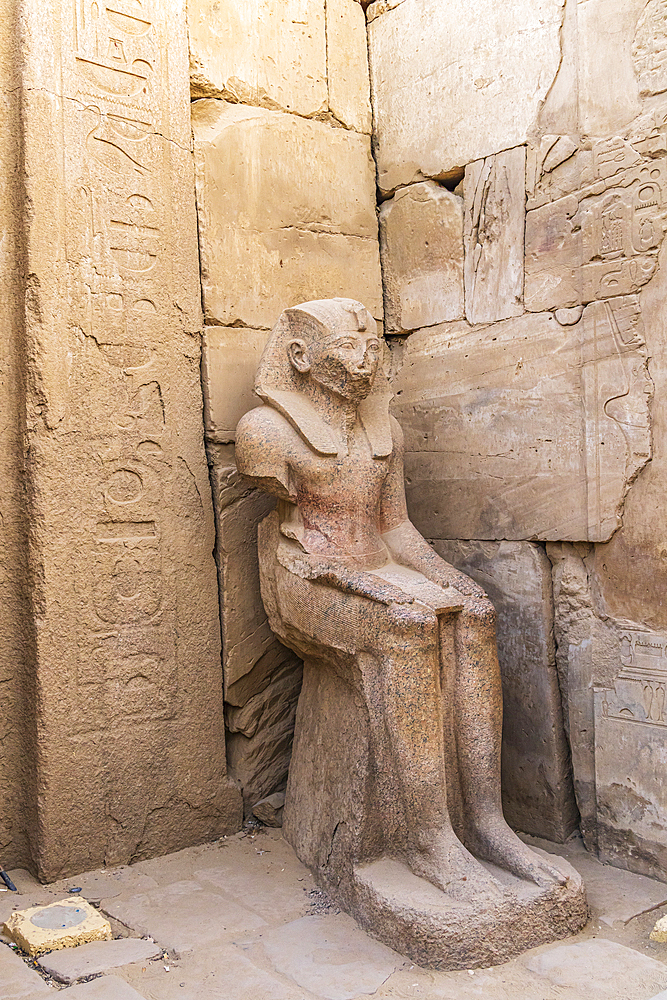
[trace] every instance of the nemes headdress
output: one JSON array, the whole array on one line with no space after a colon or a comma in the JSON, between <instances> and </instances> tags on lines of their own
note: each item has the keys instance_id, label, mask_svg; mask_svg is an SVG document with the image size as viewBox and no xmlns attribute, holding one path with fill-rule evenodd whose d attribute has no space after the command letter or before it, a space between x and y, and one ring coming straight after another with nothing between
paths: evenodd
<instances>
[{"instance_id":1,"label":"nemes headdress","mask_svg":"<svg viewBox=\"0 0 667 1000\"><path fill-rule=\"evenodd\" d=\"M307 375L300 374L291 364L288 353L288 346L295 338L310 342L351 329L376 331L376 321L362 304L354 300L341 298L307 302L284 310L274 328L261 358L255 379L255 392L264 402L278 410L292 425L314 450L323 455L337 455L338 446L330 428L317 412L302 390ZM391 454L393 447L388 408L392 395L385 372L379 370L371 393L359 406L358 411L375 458L383 458Z\"/></svg>"}]
</instances>

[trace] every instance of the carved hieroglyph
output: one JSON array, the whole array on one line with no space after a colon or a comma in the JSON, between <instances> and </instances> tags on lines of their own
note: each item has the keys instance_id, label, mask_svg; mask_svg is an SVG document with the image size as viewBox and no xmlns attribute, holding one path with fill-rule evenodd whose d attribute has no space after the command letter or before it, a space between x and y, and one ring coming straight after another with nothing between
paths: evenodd
<instances>
[{"instance_id":1,"label":"carved hieroglyph","mask_svg":"<svg viewBox=\"0 0 667 1000\"><path fill-rule=\"evenodd\" d=\"M610 687L598 687L595 691L595 782L597 806L597 839L601 861L627 867L628 839L634 846L631 868L664 880L667 860L667 838L664 827L664 818L667 813L667 797L663 778L667 724L667 636L632 628L618 631L618 655L621 668Z\"/></svg>"},{"instance_id":2,"label":"carved hieroglyph","mask_svg":"<svg viewBox=\"0 0 667 1000\"><path fill-rule=\"evenodd\" d=\"M24 43L27 53L24 83L25 157L29 203L27 320L31 367L28 418L33 519L33 564L38 664L41 807L39 866L44 877L171 850L238 826L240 797L226 784L212 512L200 421L198 272L183 3L125 0L105 5L86 0L44 4L25 4Z\"/></svg>"},{"instance_id":3,"label":"carved hieroglyph","mask_svg":"<svg viewBox=\"0 0 667 1000\"><path fill-rule=\"evenodd\" d=\"M402 429L388 413L389 393L381 361L383 348L372 316L360 302L342 298L310 302L284 311L269 338L254 385L264 405L246 413L237 430L236 452L239 471L278 499L277 507L260 525L258 538L262 596L273 631L305 661L285 808L285 835L324 886L373 934L422 964L448 969L496 964L521 950L578 929L587 918L582 886L573 869L562 870L528 849L508 827L502 814L500 760L502 698L493 607L481 587L438 556L410 522L404 501Z\"/></svg>"},{"instance_id":4,"label":"carved hieroglyph","mask_svg":"<svg viewBox=\"0 0 667 1000\"><path fill-rule=\"evenodd\" d=\"M414 334L407 343L405 362L395 384L395 410L406 433L407 494L414 522L428 538L607 540L620 522L620 510L628 483L650 459L649 401L652 387L646 364L647 355L637 297L628 296L592 304L584 310L525 316L480 329L453 324Z\"/></svg>"}]
</instances>

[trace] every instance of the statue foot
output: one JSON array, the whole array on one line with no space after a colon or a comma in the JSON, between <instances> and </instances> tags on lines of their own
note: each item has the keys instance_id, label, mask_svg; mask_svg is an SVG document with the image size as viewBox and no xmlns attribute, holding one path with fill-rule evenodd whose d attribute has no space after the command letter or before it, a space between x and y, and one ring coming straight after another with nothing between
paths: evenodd
<instances>
[{"instance_id":1,"label":"statue foot","mask_svg":"<svg viewBox=\"0 0 667 1000\"><path fill-rule=\"evenodd\" d=\"M452 831L421 831L417 848L411 851L407 860L410 868L415 875L425 879L454 898L469 897L471 890L495 897L502 893L502 888L497 880L487 872L460 842Z\"/></svg>"},{"instance_id":2,"label":"statue foot","mask_svg":"<svg viewBox=\"0 0 667 1000\"><path fill-rule=\"evenodd\" d=\"M521 841L505 822L504 818L486 822L476 827L471 838L470 847L478 857L491 862L517 876L533 882L542 888L549 888L555 884L564 885L568 880L567 876Z\"/></svg>"}]
</instances>

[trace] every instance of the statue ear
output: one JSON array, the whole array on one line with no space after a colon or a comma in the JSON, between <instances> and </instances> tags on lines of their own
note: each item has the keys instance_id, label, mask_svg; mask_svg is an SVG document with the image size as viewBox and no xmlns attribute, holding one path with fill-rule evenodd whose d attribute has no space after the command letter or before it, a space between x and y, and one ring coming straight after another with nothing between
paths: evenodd
<instances>
[{"instance_id":1,"label":"statue ear","mask_svg":"<svg viewBox=\"0 0 667 1000\"><path fill-rule=\"evenodd\" d=\"M289 359L293 367L301 373L309 373L311 366L306 343L300 339L295 339L290 342L287 347L287 351Z\"/></svg>"}]
</instances>

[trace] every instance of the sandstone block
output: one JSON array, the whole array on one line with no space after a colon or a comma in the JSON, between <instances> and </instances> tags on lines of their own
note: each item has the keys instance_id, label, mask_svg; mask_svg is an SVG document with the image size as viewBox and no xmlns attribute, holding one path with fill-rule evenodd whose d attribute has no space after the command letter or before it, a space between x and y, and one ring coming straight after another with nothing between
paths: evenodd
<instances>
[{"instance_id":1,"label":"sandstone block","mask_svg":"<svg viewBox=\"0 0 667 1000\"><path fill-rule=\"evenodd\" d=\"M101 6L100 18L32 0L23 5L24 101L24 179L31 210L25 238L26 268L33 277L25 319L28 365L26 413L34 526L30 552L33 589L35 678L40 694L33 730L39 748L34 853L45 879L176 849L238 828L240 797L226 779L213 515L201 427L200 296L187 73L185 2L143 6L141 16Z\"/></svg>"},{"instance_id":2,"label":"sandstone block","mask_svg":"<svg viewBox=\"0 0 667 1000\"><path fill-rule=\"evenodd\" d=\"M7 934L29 955L34 955L93 942L108 941L112 936L111 927L108 920L85 900L70 897L41 907L33 907L12 913L3 926Z\"/></svg>"},{"instance_id":3,"label":"sandstone block","mask_svg":"<svg viewBox=\"0 0 667 1000\"><path fill-rule=\"evenodd\" d=\"M250 0L241 4L231 0L188 0L188 22L190 41L190 76L192 97L222 97L231 101L288 111L305 116L327 111L327 48L324 0Z\"/></svg>"},{"instance_id":4,"label":"sandstone block","mask_svg":"<svg viewBox=\"0 0 667 1000\"><path fill-rule=\"evenodd\" d=\"M395 381L395 411L406 433L407 496L412 517L426 538L607 540L619 525L623 500L634 477L648 462L651 447L648 405L652 389L647 367L644 328L637 298L629 296L596 303L572 314L529 314L479 330L456 323L413 334L407 342L404 364Z\"/></svg>"},{"instance_id":5,"label":"sandstone block","mask_svg":"<svg viewBox=\"0 0 667 1000\"><path fill-rule=\"evenodd\" d=\"M31 999L53 994L47 983L16 954L11 949L0 942L0 981L2 985L3 999L16 1000L27 998Z\"/></svg>"},{"instance_id":6,"label":"sandstone block","mask_svg":"<svg viewBox=\"0 0 667 1000\"><path fill-rule=\"evenodd\" d=\"M253 391L254 375L268 337L268 331L209 326L204 331L202 358L202 382L204 398L204 421L207 438L213 442L226 443L234 440L236 426L243 414L258 404L258 400Z\"/></svg>"},{"instance_id":7,"label":"sandstone block","mask_svg":"<svg viewBox=\"0 0 667 1000\"><path fill-rule=\"evenodd\" d=\"M578 825L578 815L573 793L568 746L565 733L553 638L552 565L541 547L525 542L440 541L433 542L438 554L474 579L486 590L497 611L498 650L503 684L503 750L502 765L503 805L506 819L516 829L562 843Z\"/></svg>"},{"instance_id":8,"label":"sandstone block","mask_svg":"<svg viewBox=\"0 0 667 1000\"><path fill-rule=\"evenodd\" d=\"M115 975L110 975L98 978L86 983L82 983L68 988L68 1000L146 1000L143 996L127 983Z\"/></svg>"},{"instance_id":9,"label":"sandstone block","mask_svg":"<svg viewBox=\"0 0 667 1000\"><path fill-rule=\"evenodd\" d=\"M488 323L520 315L523 311L526 154L523 146L473 162L466 167L464 186L465 210L464 221L466 317L471 324Z\"/></svg>"},{"instance_id":10,"label":"sandstone block","mask_svg":"<svg viewBox=\"0 0 667 1000\"><path fill-rule=\"evenodd\" d=\"M252 810L255 817L267 826L274 827L278 827L282 826L283 809L285 802L285 795L283 791L279 793L275 793L261 800L254 805Z\"/></svg>"},{"instance_id":11,"label":"sandstone block","mask_svg":"<svg viewBox=\"0 0 667 1000\"><path fill-rule=\"evenodd\" d=\"M662 943L667 943L667 917L662 916L655 924L653 929L650 934L650 940Z\"/></svg>"},{"instance_id":12,"label":"sandstone block","mask_svg":"<svg viewBox=\"0 0 667 1000\"><path fill-rule=\"evenodd\" d=\"M370 133L372 129L372 113L370 101L370 88L366 23L363 9L357 0L326 0L327 57L327 71L329 95L329 109L336 118L347 126L361 132Z\"/></svg>"},{"instance_id":13,"label":"sandstone block","mask_svg":"<svg viewBox=\"0 0 667 1000\"><path fill-rule=\"evenodd\" d=\"M197 101L193 107L205 314L217 324L270 329L287 303L345 294L362 300L376 316L381 316L382 299L375 208L375 178L369 137L289 115L214 101Z\"/></svg>"},{"instance_id":14,"label":"sandstone block","mask_svg":"<svg viewBox=\"0 0 667 1000\"><path fill-rule=\"evenodd\" d=\"M500 6L493 0L484 0L475 6L474 27L471 31L470 6L462 0L448 4L446 17L439 0L405 0L396 6L382 4L378 15L368 23L372 90L377 127L378 155L378 183L385 193L424 177L438 178L473 161L524 143L536 124L538 112L559 67L563 0L513 0Z\"/></svg>"},{"instance_id":15,"label":"sandstone block","mask_svg":"<svg viewBox=\"0 0 667 1000\"><path fill-rule=\"evenodd\" d=\"M141 961L146 961L161 956L162 948L146 940L131 938L121 938L116 940L109 940L81 945L71 950L54 952L42 957L38 963L47 974L58 981L69 985L78 980L88 976L106 972L110 969Z\"/></svg>"},{"instance_id":16,"label":"sandstone block","mask_svg":"<svg viewBox=\"0 0 667 1000\"><path fill-rule=\"evenodd\" d=\"M380 240L385 298L385 323L388 332L406 331L463 318L463 204L460 198L434 182L428 181L401 189L393 198L382 205L380 212Z\"/></svg>"}]
</instances>

